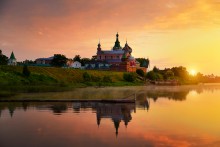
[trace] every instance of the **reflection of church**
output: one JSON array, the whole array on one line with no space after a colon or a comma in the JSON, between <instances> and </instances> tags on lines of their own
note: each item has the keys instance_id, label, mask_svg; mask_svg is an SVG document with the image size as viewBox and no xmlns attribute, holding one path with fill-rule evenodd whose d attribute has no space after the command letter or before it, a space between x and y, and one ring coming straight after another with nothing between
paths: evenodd
<instances>
[{"instance_id":1,"label":"reflection of church","mask_svg":"<svg viewBox=\"0 0 220 147\"><path fill-rule=\"evenodd\" d=\"M135 112L135 104L113 104L103 103L99 103L97 106L96 112L97 116L97 125L99 126L102 118L108 118L112 119L113 122L116 130L116 137L118 134L118 129L121 121L124 121L124 125L127 127L128 123L130 122L132 118L131 113L134 109Z\"/></svg>"},{"instance_id":2,"label":"reflection of church","mask_svg":"<svg viewBox=\"0 0 220 147\"><path fill-rule=\"evenodd\" d=\"M116 130L116 136L118 135L118 131L120 123L123 121L125 126L127 127L132 118L131 114L133 111L136 112L136 105L133 103L99 103L89 102L85 103L73 103L73 109L75 113L78 113L84 109L90 108L95 112L96 112L97 121L97 125L100 126L101 124L101 119L111 119L114 124L114 126Z\"/></svg>"},{"instance_id":3,"label":"reflection of church","mask_svg":"<svg viewBox=\"0 0 220 147\"><path fill-rule=\"evenodd\" d=\"M61 115L61 114L66 112L69 108L73 107L72 108L75 113L79 113L83 111L91 110L96 113L97 121L97 125L100 126L101 124L102 119L111 119L114 125L115 129L116 136L118 135L118 131L120 124L121 123L125 123L123 124L127 127L129 122L132 120L131 112L136 112L136 107L135 103L107 103L87 102L83 102L65 103L61 102L47 103L48 102L42 103L27 103L21 102L23 103L8 103L0 104L0 118L2 114L2 110L4 110L8 109L9 111L10 116L13 117L14 111L15 113L16 108L21 108L25 111L30 107L36 107L37 110L50 110L56 115Z\"/></svg>"}]
</instances>

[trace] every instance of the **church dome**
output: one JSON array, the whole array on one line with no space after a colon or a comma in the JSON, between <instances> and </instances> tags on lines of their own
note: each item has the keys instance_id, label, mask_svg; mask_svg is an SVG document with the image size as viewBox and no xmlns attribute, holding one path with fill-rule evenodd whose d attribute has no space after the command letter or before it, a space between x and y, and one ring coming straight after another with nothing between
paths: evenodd
<instances>
[{"instance_id":1,"label":"church dome","mask_svg":"<svg viewBox=\"0 0 220 147\"><path fill-rule=\"evenodd\" d=\"M127 44L127 40L125 46L123 49L125 51L130 53L131 55L132 51L132 48Z\"/></svg>"},{"instance_id":2,"label":"church dome","mask_svg":"<svg viewBox=\"0 0 220 147\"><path fill-rule=\"evenodd\" d=\"M122 48L120 45L119 38L119 34L117 32L116 37L116 39L115 44L113 48L113 50L121 50Z\"/></svg>"}]
</instances>

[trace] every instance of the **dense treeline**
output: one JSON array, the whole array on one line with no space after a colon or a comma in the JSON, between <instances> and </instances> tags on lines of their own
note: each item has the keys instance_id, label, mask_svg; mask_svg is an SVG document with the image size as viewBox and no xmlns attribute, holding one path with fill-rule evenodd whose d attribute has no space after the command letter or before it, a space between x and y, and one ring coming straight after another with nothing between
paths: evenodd
<instances>
[{"instance_id":1,"label":"dense treeline","mask_svg":"<svg viewBox=\"0 0 220 147\"><path fill-rule=\"evenodd\" d=\"M3 54L1 49L0 51L0 65L7 65L8 61L8 57Z\"/></svg>"},{"instance_id":2,"label":"dense treeline","mask_svg":"<svg viewBox=\"0 0 220 147\"><path fill-rule=\"evenodd\" d=\"M205 83L209 83L220 82L220 77L212 75L204 75L200 73L198 73L195 75L190 75L186 68L181 66L178 67L168 68L162 70L158 69L160 68L154 67L152 71L150 71L146 74L146 78L151 81L174 81L179 83L180 84L190 84Z\"/></svg>"}]
</instances>

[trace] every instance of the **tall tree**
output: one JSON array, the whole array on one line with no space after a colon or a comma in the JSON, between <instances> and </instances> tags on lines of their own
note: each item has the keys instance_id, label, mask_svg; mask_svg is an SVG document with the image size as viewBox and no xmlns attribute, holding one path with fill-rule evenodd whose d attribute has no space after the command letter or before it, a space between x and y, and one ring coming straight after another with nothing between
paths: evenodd
<instances>
[{"instance_id":1,"label":"tall tree","mask_svg":"<svg viewBox=\"0 0 220 147\"><path fill-rule=\"evenodd\" d=\"M31 73L29 70L27 65L24 65L23 70L23 74L24 76L29 77Z\"/></svg>"},{"instance_id":2,"label":"tall tree","mask_svg":"<svg viewBox=\"0 0 220 147\"><path fill-rule=\"evenodd\" d=\"M67 59L65 55L57 54L55 54L54 57L51 62L51 65L57 67L61 67L65 65L66 65L67 61Z\"/></svg>"},{"instance_id":3,"label":"tall tree","mask_svg":"<svg viewBox=\"0 0 220 147\"><path fill-rule=\"evenodd\" d=\"M76 56L72 59L75 61L81 62L81 58L80 55L74 55Z\"/></svg>"},{"instance_id":4,"label":"tall tree","mask_svg":"<svg viewBox=\"0 0 220 147\"><path fill-rule=\"evenodd\" d=\"M8 61L8 57L2 54L2 50L0 50L0 65L7 65Z\"/></svg>"},{"instance_id":5,"label":"tall tree","mask_svg":"<svg viewBox=\"0 0 220 147\"><path fill-rule=\"evenodd\" d=\"M91 60L88 58L82 58L81 61L82 66L85 66L85 64L90 62Z\"/></svg>"},{"instance_id":6,"label":"tall tree","mask_svg":"<svg viewBox=\"0 0 220 147\"><path fill-rule=\"evenodd\" d=\"M136 58L136 59L140 64L141 67L145 67L148 68L150 63L150 61L147 57L147 59L143 58Z\"/></svg>"}]
</instances>

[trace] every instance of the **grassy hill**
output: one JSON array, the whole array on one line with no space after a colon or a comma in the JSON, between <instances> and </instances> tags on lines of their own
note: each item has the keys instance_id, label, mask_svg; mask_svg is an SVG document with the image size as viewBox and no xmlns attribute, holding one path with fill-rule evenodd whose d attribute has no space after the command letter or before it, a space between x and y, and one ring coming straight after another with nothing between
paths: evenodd
<instances>
[{"instance_id":1,"label":"grassy hill","mask_svg":"<svg viewBox=\"0 0 220 147\"><path fill-rule=\"evenodd\" d=\"M133 83L125 82L123 79L123 72L104 71L90 70L71 69L67 68L42 67L34 67L29 66L28 69L29 69L31 73L29 77L25 77L22 72L23 70L23 66L0 66L0 96L5 94L3 94L4 90L13 92L32 92L55 91L61 91L70 89L75 87L96 86L102 84L100 85L114 86L133 85L137 85L137 83ZM86 71L91 77L96 78L98 77L100 80L100 82L95 82L95 80L89 82L84 80L83 75ZM110 77L110 78L112 82L108 83L109 82L104 82L101 80L105 77Z\"/></svg>"},{"instance_id":2,"label":"grassy hill","mask_svg":"<svg viewBox=\"0 0 220 147\"><path fill-rule=\"evenodd\" d=\"M123 72L115 72L91 70L70 69L66 68L43 67L28 67L31 73L30 77L27 77L23 76L22 72L23 68L22 66L0 66L0 85L4 85L13 84L17 85L18 84L29 84L27 83L34 84L49 84L46 82L53 83L65 83L69 84L78 83L84 82L83 75L83 73L87 72L88 73L92 76L94 76L102 78L105 76L110 76L113 82L123 81Z\"/></svg>"}]
</instances>

